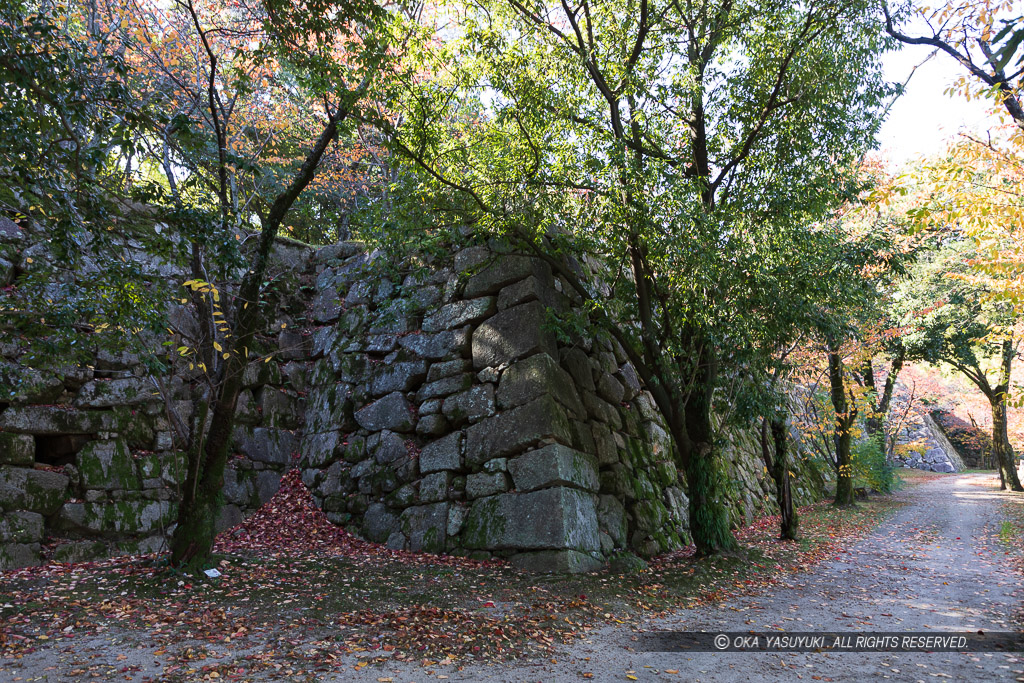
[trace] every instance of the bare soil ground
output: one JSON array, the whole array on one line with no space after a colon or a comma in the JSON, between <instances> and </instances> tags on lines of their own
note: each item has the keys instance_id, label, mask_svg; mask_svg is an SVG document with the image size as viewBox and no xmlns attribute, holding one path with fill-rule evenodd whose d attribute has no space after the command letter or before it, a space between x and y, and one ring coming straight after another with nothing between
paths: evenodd
<instances>
[{"instance_id":1,"label":"bare soil ground","mask_svg":"<svg viewBox=\"0 0 1024 683\"><path fill-rule=\"evenodd\" d=\"M92 565L41 569L0 577L0 681L387 681L641 681L854 680L865 677L903 681L962 680L1024 680L1024 654L768 653L637 653L637 635L644 630L729 631L1020 631L1024 625L1024 495L999 492L992 474L937 475L909 472L913 485L892 497L872 498L853 511L837 512L825 504L804 511L805 541L784 545L773 540L775 520L767 519L739 534L748 552L743 558L695 561L684 552L664 558L640 574L545 578L520 574L504 566L481 566L425 557L397 557L362 547L346 556L326 545L306 556L227 554L223 562L224 577L212 582L174 575L137 557Z\"/></svg>"}]
</instances>

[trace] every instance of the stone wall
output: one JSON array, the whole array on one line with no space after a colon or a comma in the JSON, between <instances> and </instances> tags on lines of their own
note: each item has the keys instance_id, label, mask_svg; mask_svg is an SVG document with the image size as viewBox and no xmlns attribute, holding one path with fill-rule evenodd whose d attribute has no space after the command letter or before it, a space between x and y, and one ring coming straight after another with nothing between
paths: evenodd
<instances>
[{"instance_id":1,"label":"stone wall","mask_svg":"<svg viewBox=\"0 0 1024 683\"><path fill-rule=\"evenodd\" d=\"M94 351L90 363L58 370L34 370L26 360L30 345L10 335L0 338L0 570L49 562L79 561L121 553L152 552L162 549L176 517L176 502L186 469L183 456L175 451L165 405L138 354ZM268 317L260 348L278 348L274 363L253 365L246 371L235 442L239 452L225 482L225 504L219 524L222 529L238 522L277 492L282 472L297 453L303 414L295 382L305 371L304 337L293 329L304 323L305 303L301 287L302 274L308 274L311 250L279 243L272 274L281 282L270 294L274 313ZM47 256L45 231L26 231L0 218L0 284L11 284ZM193 375L182 365L174 376L163 378L176 411L187 420L190 416ZM186 279L184 272L156 259L150 260L151 271L180 283ZM184 309L171 309L171 317L188 325Z\"/></svg>"},{"instance_id":2,"label":"stone wall","mask_svg":"<svg viewBox=\"0 0 1024 683\"><path fill-rule=\"evenodd\" d=\"M686 486L673 461L669 436L653 403L618 344L599 335L556 335L557 323L575 304L567 288L542 261L477 245L429 262L412 272L390 270L344 244L318 252L317 294L311 317L320 326L313 335L301 463L304 480L333 521L358 529L365 537L398 549L507 557L523 568L577 570L596 568L611 554L624 550L650 556L688 543ZM756 433L732 430L723 444L736 476L731 505L736 526L774 509L773 487L762 466ZM818 467L801 460L796 495L798 505L818 499L827 485Z\"/></svg>"},{"instance_id":3,"label":"stone wall","mask_svg":"<svg viewBox=\"0 0 1024 683\"><path fill-rule=\"evenodd\" d=\"M526 569L580 571L594 568L619 550L650 556L688 543L686 486L671 457L670 441L651 399L619 346L600 335L558 333L558 323L576 305L565 286L543 262L479 244L443 256L419 257L398 265L351 242L310 251L281 244L276 262L278 282L259 351L276 350L273 361L249 366L233 441L237 452L226 473L221 528L232 526L275 493L283 470L295 464L328 518L390 548L507 558ZM0 391L0 569L161 548L172 524L185 464L173 450L165 410L138 358L97 353L94 363L53 376L25 369L17 342L0 347L7 386ZM754 431L729 430L723 445L736 477L730 495L734 526L773 511L774 502ZM811 503L824 493L827 474L812 460L800 460L796 492L797 504ZM7 279L17 277L29 245L9 238L3 258L15 265ZM167 382L179 403L189 398L191 377L182 369Z\"/></svg>"}]
</instances>

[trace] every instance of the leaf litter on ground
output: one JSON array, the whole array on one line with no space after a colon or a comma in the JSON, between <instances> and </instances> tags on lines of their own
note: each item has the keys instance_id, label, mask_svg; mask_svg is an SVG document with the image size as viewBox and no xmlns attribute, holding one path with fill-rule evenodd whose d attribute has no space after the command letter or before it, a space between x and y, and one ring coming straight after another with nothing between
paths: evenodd
<instances>
[{"instance_id":1,"label":"leaf litter on ground","mask_svg":"<svg viewBox=\"0 0 1024 683\"><path fill-rule=\"evenodd\" d=\"M837 511L825 502L801 509L803 542L777 541L778 516L765 517L737 532L744 556L697 560L693 546L653 559L646 570L626 575L541 576L518 573L505 562L399 551L365 541L329 521L313 502L296 469L286 474L276 495L243 523L220 534L215 544L217 578L175 572L166 565L166 555L130 556L77 564L52 564L0 574L0 672L17 670L20 658L40 648L61 647L70 652L86 637L113 633L150 650L166 681L176 676L256 680L262 672L302 676L390 661L417 662L425 666L548 656L557 645L582 638L599 624L631 624L655 615L761 590L834 556L845 546L877 525L897 504L879 497L853 511ZM108 670L132 670L128 664Z\"/></svg>"}]
</instances>

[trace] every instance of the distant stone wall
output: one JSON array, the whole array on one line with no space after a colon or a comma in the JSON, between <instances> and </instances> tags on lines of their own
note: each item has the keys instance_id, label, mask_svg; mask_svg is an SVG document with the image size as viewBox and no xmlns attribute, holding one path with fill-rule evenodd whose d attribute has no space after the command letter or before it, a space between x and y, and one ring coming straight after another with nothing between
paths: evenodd
<instances>
[{"instance_id":1,"label":"distant stone wall","mask_svg":"<svg viewBox=\"0 0 1024 683\"><path fill-rule=\"evenodd\" d=\"M576 305L565 285L541 261L478 244L442 257L418 257L398 266L352 242L311 250L280 244L275 262L277 281L259 351L277 350L273 361L248 367L233 441L237 454L226 471L220 529L236 524L276 492L282 471L294 465L331 520L392 548L505 558L526 569L577 571L593 569L618 550L653 555L688 543L686 483L673 462L670 440L652 400L617 344L599 335L556 336L554 321ZM0 350L0 569L161 549L174 521L185 464L173 449L165 410L138 358L97 354L93 364L50 377L19 364L21 345L4 342ZM762 465L756 432L729 430L723 445L734 474L731 508L734 526L775 510L772 484ZM799 505L823 496L828 475L811 460L799 460L795 494ZM33 240L0 234L0 257L12 264L7 282L17 277ZM178 402L188 399L191 379L182 369L168 381Z\"/></svg>"}]
</instances>

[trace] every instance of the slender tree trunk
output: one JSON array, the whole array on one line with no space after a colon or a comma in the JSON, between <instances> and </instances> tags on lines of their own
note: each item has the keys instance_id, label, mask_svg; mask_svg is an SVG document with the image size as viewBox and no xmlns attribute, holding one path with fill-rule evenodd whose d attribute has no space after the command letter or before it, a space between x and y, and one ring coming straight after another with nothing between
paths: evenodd
<instances>
[{"instance_id":1,"label":"slender tree trunk","mask_svg":"<svg viewBox=\"0 0 1024 683\"><path fill-rule=\"evenodd\" d=\"M840 507L854 504L851 445L851 427L856 416L856 409L847 400L843 371L843 364L837 347L830 346L828 356L831 397L836 416L834 435L836 454L836 492L834 504Z\"/></svg>"},{"instance_id":2,"label":"slender tree trunk","mask_svg":"<svg viewBox=\"0 0 1024 683\"><path fill-rule=\"evenodd\" d=\"M781 512L780 537L789 540L799 540L799 521L792 495L791 482L792 478L788 442L788 426L784 417L778 417L772 421L771 428L775 449L775 466L773 474L776 483L777 495Z\"/></svg>"},{"instance_id":3,"label":"slender tree trunk","mask_svg":"<svg viewBox=\"0 0 1024 683\"><path fill-rule=\"evenodd\" d=\"M891 366L882 391L879 393L875 380L872 362L870 358L865 361L862 370L865 386L873 397L872 413L865 417L864 424L868 439L875 440L884 453L886 448L885 437L885 424L894 391L896 380L905 360L905 350L901 343L892 360Z\"/></svg>"},{"instance_id":4,"label":"slender tree trunk","mask_svg":"<svg viewBox=\"0 0 1024 683\"><path fill-rule=\"evenodd\" d=\"M780 538L786 540L799 540L799 521L792 497L788 445L788 431L785 417L777 416L772 419L762 418L761 441L762 455L765 465L775 484L777 501L780 511ZM774 445L774 457L771 451ZM771 436L771 441L769 441L769 431Z\"/></svg>"},{"instance_id":5,"label":"slender tree trunk","mask_svg":"<svg viewBox=\"0 0 1024 683\"><path fill-rule=\"evenodd\" d=\"M294 202L312 179L329 144L336 136L339 122L348 115L354 99L337 110L327 124L289 185L275 200L262 222L262 230L250 269L242 280L235 303L234 327L235 341L219 369L210 399L212 413L208 422L200 415L188 454L190 458L186 489L179 504L177 525L171 540L171 565L176 566L197 566L206 562L211 553L215 537L215 524L221 505L224 472L230 452L231 438L238 398L242 388L242 375L248 363L248 355L260 321L260 292L273 245L283 219ZM362 92L368 82L367 76L356 92Z\"/></svg>"},{"instance_id":6,"label":"slender tree trunk","mask_svg":"<svg viewBox=\"0 0 1024 683\"><path fill-rule=\"evenodd\" d=\"M1005 401L1005 392L990 397L993 423L993 431L992 438L994 455L1000 474L1002 490L1008 488L1014 491L1024 491L1015 466L1015 455L1008 438L1007 419L1007 407Z\"/></svg>"}]
</instances>

